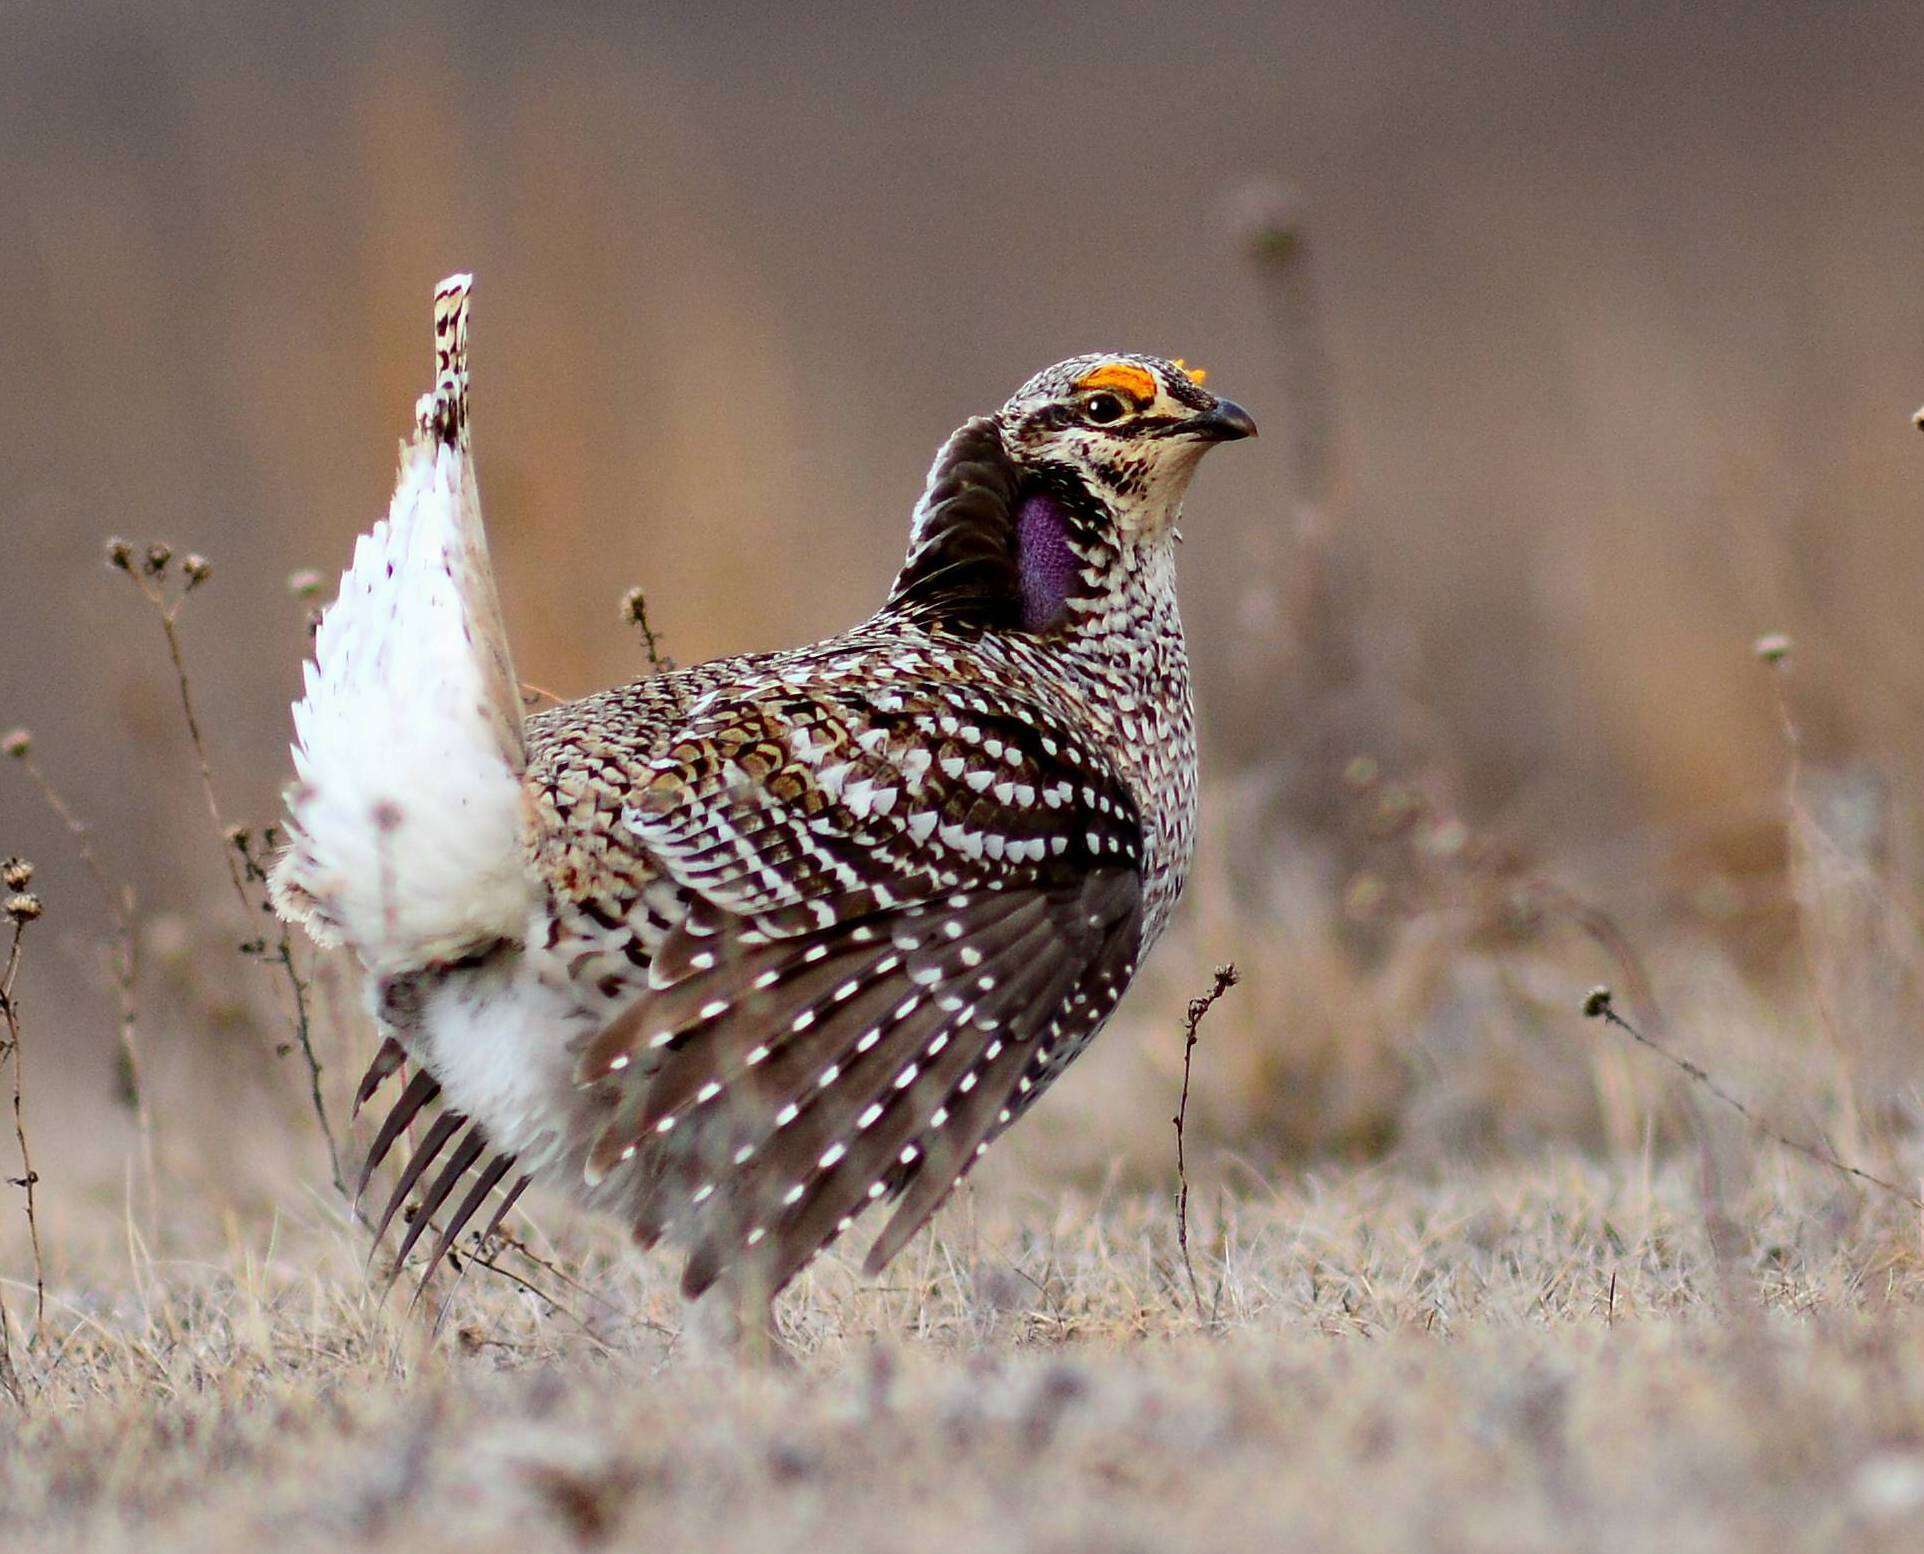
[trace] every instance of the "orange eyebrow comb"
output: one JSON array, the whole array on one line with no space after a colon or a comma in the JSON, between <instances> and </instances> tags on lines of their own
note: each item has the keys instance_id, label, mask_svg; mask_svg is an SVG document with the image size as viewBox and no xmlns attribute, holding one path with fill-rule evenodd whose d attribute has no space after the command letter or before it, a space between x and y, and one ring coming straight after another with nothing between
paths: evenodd
<instances>
[{"instance_id":1,"label":"orange eyebrow comb","mask_svg":"<svg viewBox=\"0 0 1924 1554\"><path fill-rule=\"evenodd\" d=\"M1130 363L1110 362L1097 367L1075 383L1075 388L1080 391L1106 389L1120 392L1140 404L1147 404L1156 397L1157 387L1154 377L1147 369Z\"/></svg>"}]
</instances>

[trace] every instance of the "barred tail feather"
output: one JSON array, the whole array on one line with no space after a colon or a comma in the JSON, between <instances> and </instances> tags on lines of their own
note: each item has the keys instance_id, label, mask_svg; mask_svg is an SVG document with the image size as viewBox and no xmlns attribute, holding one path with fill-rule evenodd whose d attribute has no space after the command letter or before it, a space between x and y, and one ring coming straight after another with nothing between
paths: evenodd
<instances>
[{"instance_id":1,"label":"barred tail feather","mask_svg":"<svg viewBox=\"0 0 1924 1554\"><path fill-rule=\"evenodd\" d=\"M436 288L437 384L418 404L414 433L402 449L397 485L387 517L361 538L336 600L323 617L294 716L296 782L288 794L290 842L270 881L276 909L324 943L347 943L378 973L450 959L523 932L536 892L522 849L525 752L521 707L485 542L469 440L465 346L469 276L456 274Z\"/></svg>"}]
</instances>

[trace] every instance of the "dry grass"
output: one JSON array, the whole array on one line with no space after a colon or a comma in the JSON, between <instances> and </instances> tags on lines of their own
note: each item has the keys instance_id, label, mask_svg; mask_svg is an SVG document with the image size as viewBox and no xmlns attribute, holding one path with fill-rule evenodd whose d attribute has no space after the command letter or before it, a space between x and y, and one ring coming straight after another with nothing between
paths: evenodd
<instances>
[{"instance_id":1,"label":"dry grass","mask_svg":"<svg viewBox=\"0 0 1924 1554\"><path fill-rule=\"evenodd\" d=\"M782 1309L794 1366L767 1370L707 1356L683 1344L660 1265L621 1260L585 1228L564 1234L565 1259L596 1291L564 1312L470 1268L440 1336L372 1295L357 1269L361 1243L320 1206L187 1234L199 1249L156 1258L101 1219L90 1251L71 1226L54 1272L47 1327L21 1365L31 1406L0 1416L8 1548L250 1549L632 1547L654 1550L1482 1548L1723 1550L1915 1547L1924 1530L1924 1264L1916 1220L1809 1170L1730 1151L1729 1244L1713 1250L1696 1170L1559 1157L1428 1182L1384 1169L1307 1179L1206 1210L1196 1228L1198 1275L1221 1294L1221 1328L1199 1331L1180 1280L1168 1197L1064 1201L988 1188L906 1255L879 1289L830 1262L805 1278Z\"/></svg>"},{"instance_id":2,"label":"dry grass","mask_svg":"<svg viewBox=\"0 0 1924 1554\"><path fill-rule=\"evenodd\" d=\"M1779 906L1799 976L1760 978L1689 914L1645 906L1626 928L1499 837L1470 829L1425 789L1375 769L1350 769L1311 859L1250 871L1232 841L1299 834L1256 792L1212 794L1214 826L1188 914L1119 1027L878 1286L825 1258L782 1303L790 1366L768 1369L686 1335L668 1263L626 1255L613 1231L542 1204L410 1310L362 1269L366 1235L328 1182L346 1090L373 1041L344 966L260 938L253 841L227 823L192 711L188 751L231 885L194 919L134 921L144 981L126 977L124 1047L157 1057L90 1154L61 1122L90 1112L68 1088L35 1144L47 1281L44 1319L25 1279L4 1284L12 1386L0 1487L10 1548L534 1547L1152 1550L1309 1548L1786 1549L1913 1547L1924 1530L1924 1232L1908 1190L1924 1162L1901 1030L1916 1012L1917 896L1895 853L1863 843L1865 802L1793 766L1775 805L1790 857ZM1717 1089L1578 1016L1583 988L1611 979L1627 1013ZM10 968L8 1011L38 1077L71 1036L34 1020L32 958ZM1192 1053L1182 1016L1213 962L1234 957L1247 974L1210 1012ZM183 709L193 695L170 594L159 605ZM38 1268L21 1227L0 1220L0 1268ZM1186 1173L1165 1119L1186 1113Z\"/></svg>"},{"instance_id":3,"label":"dry grass","mask_svg":"<svg viewBox=\"0 0 1924 1554\"><path fill-rule=\"evenodd\" d=\"M1924 1027L1924 728L1915 650L1916 472L1901 219L1915 112L1902 48L1880 87L1813 34L1726 55L1762 96L1673 90L1674 47L1621 70L1579 29L1522 72L1506 48L1437 69L1437 39L1367 21L1368 51L1280 16L1275 48L1236 25L1138 45L1142 100L1183 101L1192 145L1265 144L1235 112L1260 94L1308 105L1272 153L1318 169L1324 220L1305 247L1298 206L1251 206L1246 242L1114 243L1114 180L1008 186L978 81L896 62L922 135L822 64L869 50L772 48L808 89L774 114L758 75L692 100L654 25L562 37L505 12L455 42L362 17L331 41L211 19L100 50L50 24L22 33L20 156L1 170L28 241L0 249L19 332L10 388L33 481L2 491L0 599L17 660L0 737L0 851L30 854L46 909L9 974L3 1109L24 1062L46 1305L7 1126L0 1132L0 1547L28 1549L967 1549L1910 1550L1924 1545L1924 1227L1904 1199L1924 1171L1916 1034ZM442 1273L423 1312L380 1296L328 1168L371 1037L351 975L261 917L257 875L307 609L384 493L396 412L420 386L424 287L459 262L487 273L489 511L521 668L569 694L636 673L659 623L682 658L803 638L855 618L886 576L929 440L1062 333L1193 349L1258 407L1281 461L1212 473L1183 566L1211 742L1204 855L1181 922L1112 1031L878 1287L826 1259L782 1303L792 1367L746 1365L685 1340L670 1267L543 1202L510 1227L536 1255ZM1639 1027L1712 1075L1771 1134L1889 1181L1895 1195L1796 1156L1576 1006L1600 980ZM1069 118L1100 122L1122 90L1072 29L1018 49ZM1186 1086L1183 1008L1232 959L1244 978L1204 1025L1186 1110L1187 1260L1170 1119ZM1194 170L1137 161L1142 209L1189 210ZM110 522L143 530L120 560L152 609L83 564ZM594 630L630 577L647 582L655 621ZM1778 52L1850 81L1847 105L1777 73ZM1029 157L1030 115L1006 112L1002 161ZM1781 627L1798 647L1763 667L1747 646ZM1652 178L1665 135L1705 149Z\"/></svg>"}]
</instances>

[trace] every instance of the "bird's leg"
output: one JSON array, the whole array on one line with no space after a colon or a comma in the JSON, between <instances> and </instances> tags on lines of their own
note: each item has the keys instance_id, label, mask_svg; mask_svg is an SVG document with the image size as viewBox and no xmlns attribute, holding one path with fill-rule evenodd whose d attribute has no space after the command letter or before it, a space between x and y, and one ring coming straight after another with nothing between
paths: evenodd
<instances>
[{"instance_id":1,"label":"bird's leg","mask_svg":"<svg viewBox=\"0 0 1924 1554\"><path fill-rule=\"evenodd\" d=\"M797 1360L782 1338L766 1282L745 1271L738 1277L724 1278L688 1307L682 1332L684 1349L695 1363L716 1363L725 1359L754 1366L793 1367Z\"/></svg>"}]
</instances>

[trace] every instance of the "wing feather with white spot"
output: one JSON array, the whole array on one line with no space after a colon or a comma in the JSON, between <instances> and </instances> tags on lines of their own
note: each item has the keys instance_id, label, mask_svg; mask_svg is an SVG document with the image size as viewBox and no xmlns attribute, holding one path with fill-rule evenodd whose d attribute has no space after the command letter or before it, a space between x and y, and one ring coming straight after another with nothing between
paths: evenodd
<instances>
[{"instance_id":1,"label":"wing feather with white spot","mask_svg":"<svg viewBox=\"0 0 1924 1554\"><path fill-rule=\"evenodd\" d=\"M648 993L581 1052L579 1078L618 1085L623 1099L589 1156L590 1176L637 1171L635 1233L646 1242L668 1232L692 1247L685 1285L698 1292L730 1264L746 1264L777 1289L873 1199L909 1194L888 1235L893 1251L938 1205L987 1143L1024 1106L1023 1079L1053 1048L1086 1039L1110 1012L1132 972L1141 930L1140 823L1123 782L1038 709L978 708L963 690L931 686L884 714L862 696L772 694L690 733L659 761L625 817L656 864L693 895L695 904L654 956Z\"/></svg>"}]
</instances>

